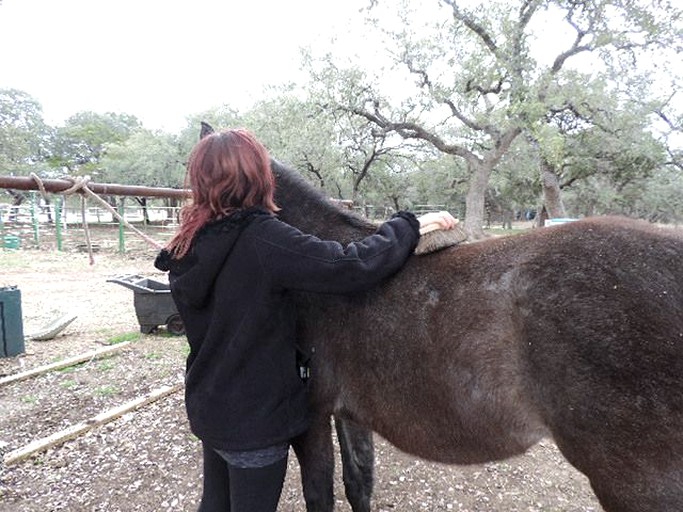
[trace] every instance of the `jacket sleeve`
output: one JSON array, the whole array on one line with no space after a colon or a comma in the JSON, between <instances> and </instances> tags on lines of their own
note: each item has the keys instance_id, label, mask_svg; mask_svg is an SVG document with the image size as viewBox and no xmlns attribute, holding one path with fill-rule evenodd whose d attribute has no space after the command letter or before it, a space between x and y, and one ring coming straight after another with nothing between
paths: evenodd
<instances>
[{"instance_id":1,"label":"jacket sleeve","mask_svg":"<svg viewBox=\"0 0 683 512\"><path fill-rule=\"evenodd\" d=\"M367 290L398 271L414 251L419 239L419 223L412 213L402 212L382 224L374 234L346 246L334 241L324 241L314 236L305 234L293 227L276 219L269 220L272 224L267 230L268 236L260 238L259 243L264 246L258 251L263 263L274 285L285 289L323 293L352 293Z\"/></svg>"}]
</instances>

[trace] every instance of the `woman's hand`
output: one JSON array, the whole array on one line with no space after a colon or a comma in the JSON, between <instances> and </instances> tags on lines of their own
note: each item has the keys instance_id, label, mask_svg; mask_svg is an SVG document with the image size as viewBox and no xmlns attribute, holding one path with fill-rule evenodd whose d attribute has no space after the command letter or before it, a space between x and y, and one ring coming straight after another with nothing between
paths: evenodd
<instances>
[{"instance_id":1,"label":"woman's hand","mask_svg":"<svg viewBox=\"0 0 683 512\"><path fill-rule=\"evenodd\" d=\"M417 218L420 224L420 234L422 235L439 229L448 230L453 228L459 221L452 216L448 211L440 211L438 212L431 212Z\"/></svg>"}]
</instances>

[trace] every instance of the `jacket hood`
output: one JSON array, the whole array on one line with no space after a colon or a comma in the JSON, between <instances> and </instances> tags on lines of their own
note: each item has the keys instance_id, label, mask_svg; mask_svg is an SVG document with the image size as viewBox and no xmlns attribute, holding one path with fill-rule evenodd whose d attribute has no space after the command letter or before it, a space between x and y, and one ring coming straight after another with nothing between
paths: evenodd
<instances>
[{"instance_id":1,"label":"jacket hood","mask_svg":"<svg viewBox=\"0 0 683 512\"><path fill-rule=\"evenodd\" d=\"M157 256L154 263L155 267L160 270L169 272L169 281L175 299L197 308L204 306L210 298L216 278L222 269L225 260L231 252L243 228L248 225L251 219L259 215L272 215L266 211L259 209L250 209L233 213L229 216L209 223L199 230L193 241L187 254L180 258L175 258L171 252L164 248Z\"/></svg>"}]
</instances>

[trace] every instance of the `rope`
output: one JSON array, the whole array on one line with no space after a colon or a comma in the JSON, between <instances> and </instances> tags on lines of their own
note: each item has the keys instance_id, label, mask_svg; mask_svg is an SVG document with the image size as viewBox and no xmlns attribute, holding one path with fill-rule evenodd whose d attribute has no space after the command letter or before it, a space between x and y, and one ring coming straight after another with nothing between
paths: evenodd
<instances>
[{"instance_id":1,"label":"rope","mask_svg":"<svg viewBox=\"0 0 683 512\"><path fill-rule=\"evenodd\" d=\"M90 265L94 265L95 264L91 240L89 228L87 221L86 208L86 197L82 193L81 198L81 211L82 223L84 230L88 252ZM79 192L84 192L87 187L87 183L91 180L89 176L86 176L77 178L73 185L62 193L66 196Z\"/></svg>"},{"instance_id":2,"label":"rope","mask_svg":"<svg viewBox=\"0 0 683 512\"><path fill-rule=\"evenodd\" d=\"M107 209L116 218L130 229L140 236L144 240L157 249L161 249L163 246L140 231L127 221L110 205L87 187L87 182L91 179L86 176L87 179L78 179L71 188L64 192L65 194L72 193L71 190L83 192Z\"/></svg>"},{"instance_id":3,"label":"rope","mask_svg":"<svg viewBox=\"0 0 683 512\"><path fill-rule=\"evenodd\" d=\"M73 183L71 187L61 193L64 195L71 195L77 193L82 194L81 207L82 220L86 237L86 241L91 265L94 264L94 260L90 235L86 217L85 205L87 196L94 200L106 209L118 220L152 246L157 249L161 249L163 246L142 232L127 221L109 204L88 188L89 176L72 178L72 177L65 178ZM47 193L41 178L31 172L31 177L37 184L44 198L47 198Z\"/></svg>"},{"instance_id":4,"label":"rope","mask_svg":"<svg viewBox=\"0 0 683 512\"><path fill-rule=\"evenodd\" d=\"M84 177L66 178L73 183L71 187L61 193L65 195L70 195L77 192L84 191L87 187L87 185L90 180L90 176L82 176Z\"/></svg>"},{"instance_id":5,"label":"rope","mask_svg":"<svg viewBox=\"0 0 683 512\"><path fill-rule=\"evenodd\" d=\"M47 201L48 197L47 192L41 178L39 176L32 172L31 174L30 172L30 177L35 181L40 191L43 198Z\"/></svg>"},{"instance_id":6,"label":"rope","mask_svg":"<svg viewBox=\"0 0 683 512\"><path fill-rule=\"evenodd\" d=\"M93 253L91 240L89 228L87 221L86 208L86 197L83 195L81 195L81 212L82 222L86 239L86 243L88 250L90 265L92 265L95 263Z\"/></svg>"}]
</instances>

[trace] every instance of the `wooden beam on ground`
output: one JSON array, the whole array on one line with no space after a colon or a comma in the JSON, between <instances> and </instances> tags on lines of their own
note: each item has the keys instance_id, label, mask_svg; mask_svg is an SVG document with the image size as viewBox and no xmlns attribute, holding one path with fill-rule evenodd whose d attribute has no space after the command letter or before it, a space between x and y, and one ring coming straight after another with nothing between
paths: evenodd
<instances>
[{"instance_id":1,"label":"wooden beam on ground","mask_svg":"<svg viewBox=\"0 0 683 512\"><path fill-rule=\"evenodd\" d=\"M154 187L99 183L87 182L87 187L95 193L103 195L144 197L161 197L182 199L190 197L190 191L185 189L178 189ZM36 180L30 177L4 176L0 176L0 188L20 190L39 190L39 186ZM56 193L64 192L69 189L74 185L73 181L61 179L41 179L42 184L47 192Z\"/></svg>"},{"instance_id":2,"label":"wooden beam on ground","mask_svg":"<svg viewBox=\"0 0 683 512\"><path fill-rule=\"evenodd\" d=\"M4 456L4 464L9 465L23 460L36 453L63 443L99 426L112 421L126 413L133 411L178 391L184 387L183 382L170 386L164 386L132 401L99 414L93 417L46 437L36 440L21 448L8 453Z\"/></svg>"},{"instance_id":3,"label":"wooden beam on ground","mask_svg":"<svg viewBox=\"0 0 683 512\"><path fill-rule=\"evenodd\" d=\"M28 379L43 373L75 365L88 360L100 358L104 356L120 350L131 344L127 341L118 344L109 346L82 354L60 361L32 369L19 373L0 378L0 386Z\"/></svg>"}]
</instances>

